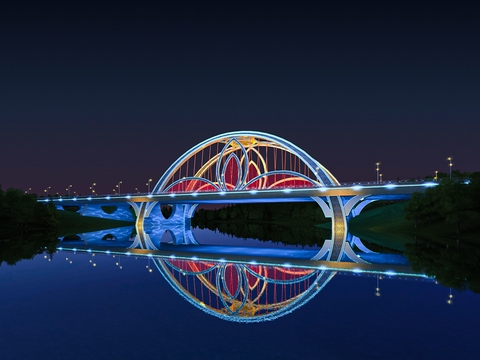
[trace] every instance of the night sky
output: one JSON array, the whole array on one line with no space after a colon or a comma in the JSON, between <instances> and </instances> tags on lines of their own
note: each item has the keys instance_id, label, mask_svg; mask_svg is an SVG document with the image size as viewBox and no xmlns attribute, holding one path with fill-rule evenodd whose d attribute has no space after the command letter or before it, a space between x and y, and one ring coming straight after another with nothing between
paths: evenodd
<instances>
[{"instance_id":1,"label":"night sky","mask_svg":"<svg viewBox=\"0 0 480 360\"><path fill-rule=\"evenodd\" d=\"M313 6L307 3L279 2L266 5L242 2L231 5L196 2L163 2L155 7L137 2L128 5L114 4L35 5L26 3L2 6L0 10L0 183L3 189L14 186L41 194L48 185L63 195L68 184L85 195L93 181L99 194L110 192L118 181L123 181L122 191L146 190L145 182L151 177L155 183L174 160L197 143L219 133L240 130L258 130L281 136L301 147L331 171L340 182L376 180L375 163L380 161L384 180L431 175L437 170L448 172L447 156L454 158L454 169L479 172L480 98L480 27L478 10L465 4L409 1L368 4L360 2Z\"/></svg>"}]
</instances>

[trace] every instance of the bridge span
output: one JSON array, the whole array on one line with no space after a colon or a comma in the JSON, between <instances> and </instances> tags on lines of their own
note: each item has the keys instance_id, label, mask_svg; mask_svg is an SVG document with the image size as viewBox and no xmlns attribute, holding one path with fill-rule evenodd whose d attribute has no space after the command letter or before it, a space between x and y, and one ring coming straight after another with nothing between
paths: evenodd
<instances>
[{"instance_id":1,"label":"bridge span","mask_svg":"<svg viewBox=\"0 0 480 360\"><path fill-rule=\"evenodd\" d=\"M367 197L371 200L408 199L413 192L422 192L428 187L435 186L435 183L426 182L418 184L399 184L357 185L346 187L338 186L334 187L304 188L257 189L222 192L214 191L203 191L179 192L152 194L105 195L64 198L52 198L55 205L76 206L87 204L101 204L105 206L112 204L132 203L155 202L170 204L186 203L195 204L217 204L226 203L255 202L304 202L313 201L313 197L325 198L332 196L353 197L358 196Z\"/></svg>"},{"instance_id":2,"label":"bridge span","mask_svg":"<svg viewBox=\"0 0 480 360\"><path fill-rule=\"evenodd\" d=\"M340 261L344 254L356 262L362 262L351 250L354 244L361 248L359 240L351 237L348 232L348 220L359 214L365 206L373 201L389 199L408 199L414 191L424 191L426 187L437 185L433 183L413 184L398 183L343 186L325 167L299 147L278 136L254 131L239 131L217 135L198 144L179 157L160 178L152 192L146 195L105 196L66 198L55 198L51 201L61 209L65 206L78 206L82 215L125 220L135 220L137 232L136 245L146 249L156 249L149 236L169 231L177 244L197 244L189 223L199 204L215 203L268 202L288 202L315 201L321 208L326 218L332 219L332 238L326 241L324 247L313 259L317 260ZM162 216L160 205L172 205L173 211L168 219ZM115 212L107 214L101 206L116 206Z\"/></svg>"}]
</instances>

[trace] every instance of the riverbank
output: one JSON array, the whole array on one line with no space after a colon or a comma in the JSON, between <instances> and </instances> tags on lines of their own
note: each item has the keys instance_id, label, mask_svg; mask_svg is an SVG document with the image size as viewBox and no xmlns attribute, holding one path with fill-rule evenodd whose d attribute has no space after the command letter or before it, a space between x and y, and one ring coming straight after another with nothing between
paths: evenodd
<instances>
[{"instance_id":1,"label":"riverbank","mask_svg":"<svg viewBox=\"0 0 480 360\"><path fill-rule=\"evenodd\" d=\"M133 222L99 218L95 217L82 216L78 213L67 211L58 211L58 219L60 223L57 228L58 236L61 237L83 233L97 231L125 226L134 225L136 224Z\"/></svg>"},{"instance_id":2,"label":"riverbank","mask_svg":"<svg viewBox=\"0 0 480 360\"><path fill-rule=\"evenodd\" d=\"M350 220L349 225L349 232L353 235L357 236L362 239L379 244L387 244L393 248L404 251L406 243L415 243L415 238L450 245L456 245L457 239L472 244L479 244L480 236L480 225L475 222L464 221L460 235L456 233L456 225L442 221L432 222L430 225L428 221L418 222L416 229L415 222L404 218L405 213L403 209L409 202L400 202L394 204L386 205L369 210L368 207L358 216Z\"/></svg>"}]
</instances>

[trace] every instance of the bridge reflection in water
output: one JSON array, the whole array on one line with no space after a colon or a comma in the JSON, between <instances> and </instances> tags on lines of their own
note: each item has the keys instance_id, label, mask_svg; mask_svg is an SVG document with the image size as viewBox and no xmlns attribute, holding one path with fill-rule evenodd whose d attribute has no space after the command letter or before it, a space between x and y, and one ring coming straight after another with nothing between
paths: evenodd
<instances>
[{"instance_id":1,"label":"bridge reflection in water","mask_svg":"<svg viewBox=\"0 0 480 360\"><path fill-rule=\"evenodd\" d=\"M273 320L297 309L307 302L321 290L336 273L331 270L320 270L304 268L223 262L217 262L169 259L156 259L155 264L164 277L177 292L193 305L210 314L223 319L241 322L255 322Z\"/></svg>"},{"instance_id":2,"label":"bridge reflection in water","mask_svg":"<svg viewBox=\"0 0 480 360\"><path fill-rule=\"evenodd\" d=\"M271 249L248 247L204 246L199 245L183 246L166 245L157 250L145 247L131 236L131 228L126 227L85 234L61 243L58 250L101 254L109 256L123 256L148 258L177 293L194 306L209 314L225 320L240 322L258 322L272 320L292 312L305 304L323 289L338 271L359 275L363 275L433 280L422 274L412 271L400 254L388 257L380 255L369 257L378 263L370 261L355 262L348 256L346 261L329 261L311 260L311 250L279 249ZM136 248L132 248L132 243L137 244ZM343 258L343 254L339 254L339 258Z\"/></svg>"}]
</instances>

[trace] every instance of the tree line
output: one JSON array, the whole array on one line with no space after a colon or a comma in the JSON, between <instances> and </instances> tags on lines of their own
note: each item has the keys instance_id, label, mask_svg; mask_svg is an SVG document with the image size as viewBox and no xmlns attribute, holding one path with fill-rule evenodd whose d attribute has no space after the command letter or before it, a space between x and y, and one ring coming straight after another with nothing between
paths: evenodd
<instances>
[{"instance_id":1,"label":"tree line","mask_svg":"<svg viewBox=\"0 0 480 360\"><path fill-rule=\"evenodd\" d=\"M4 262L8 265L14 265L18 262L24 259L32 259L37 255L45 253L52 259L59 241L56 233L49 230L41 230L27 233L25 232L17 234L11 232L8 234L0 234L0 267Z\"/></svg>"},{"instance_id":2,"label":"tree line","mask_svg":"<svg viewBox=\"0 0 480 360\"><path fill-rule=\"evenodd\" d=\"M9 188L5 191L3 191L0 184L0 222L2 231L8 231L14 228L47 228L51 229L55 227L59 224L57 211L55 207L51 202L45 203L37 203L37 194L24 194L21 189Z\"/></svg>"},{"instance_id":3,"label":"tree line","mask_svg":"<svg viewBox=\"0 0 480 360\"><path fill-rule=\"evenodd\" d=\"M213 210L199 209L192 220L192 226L194 221L201 223L205 223L209 221L236 221L265 222L294 222L312 225L327 222L321 209L315 202L291 202L289 203L240 203Z\"/></svg>"},{"instance_id":4,"label":"tree line","mask_svg":"<svg viewBox=\"0 0 480 360\"><path fill-rule=\"evenodd\" d=\"M284 244L306 246L322 245L324 240L331 237L331 230L312 226L326 221L321 208L315 203L240 203L217 209L198 209L192 219L192 226L202 229L208 229L239 238L250 238L262 241L271 241Z\"/></svg>"},{"instance_id":5,"label":"tree line","mask_svg":"<svg viewBox=\"0 0 480 360\"><path fill-rule=\"evenodd\" d=\"M457 240L457 246L442 245L426 241L420 240L412 244L405 244L406 251L405 254L413 270L421 272L431 277L433 277L444 286L453 288L459 291L463 291L468 289L475 293L480 293L480 251L477 247L465 245L460 246Z\"/></svg>"},{"instance_id":6,"label":"tree line","mask_svg":"<svg viewBox=\"0 0 480 360\"><path fill-rule=\"evenodd\" d=\"M415 192L404 208L405 214L405 219L414 221L416 228L419 221L431 223L437 221L444 221L456 226L457 235L460 232L461 224L470 223L476 223L480 222L480 172L472 173L459 173L456 178L445 178L440 181L438 186L427 188L424 193Z\"/></svg>"},{"instance_id":7,"label":"tree line","mask_svg":"<svg viewBox=\"0 0 480 360\"><path fill-rule=\"evenodd\" d=\"M322 246L325 240L332 237L330 230L312 226L283 226L278 224L268 223L259 224L255 223L237 222L222 222L208 221L206 222L198 222L193 226L203 229L208 229L212 231L219 231L220 233L242 239L254 239L262 241L271 241L278 244L279 243L291 245L308 246Z\"/></svg>"}]
</instances>

